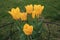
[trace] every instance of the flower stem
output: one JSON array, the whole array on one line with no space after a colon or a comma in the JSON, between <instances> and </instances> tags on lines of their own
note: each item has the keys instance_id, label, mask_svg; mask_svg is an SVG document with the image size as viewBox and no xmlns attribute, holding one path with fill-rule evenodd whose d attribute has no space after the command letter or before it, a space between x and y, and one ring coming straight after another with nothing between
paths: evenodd
<instances>
[{"instance_id":1,"label":"flower stem","mask_svg":"<svg viewBox=\"0 0 60 40\"><path fill-rule=\"evenodd\" d=\"M30 40L32 40L32 38L33 37L29 36Z\"/></svg>"},{"instance_id":2,"label":"flower stem","mask_svg":"<svg viewBox=\"0 0 60 40\"><path fill-rule=\"evenodd\" d=\"M27 36L27 40L32 40L32 37L31 36Z\"/></svg>"}]
</instances>

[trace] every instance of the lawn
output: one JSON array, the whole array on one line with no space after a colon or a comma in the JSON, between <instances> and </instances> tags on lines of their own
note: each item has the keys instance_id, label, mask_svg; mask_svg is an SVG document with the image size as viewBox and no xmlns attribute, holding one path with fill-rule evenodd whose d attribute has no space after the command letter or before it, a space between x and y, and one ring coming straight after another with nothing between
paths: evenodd
<instances>
[{"instance_id":1,"label":"lawn","mask_svg":"<svg viewBox=\"0 0 60 40\"><path fill-rule=\"evenodd\" d=\"M15 21L12 19L11 15L10 16L8 12L11 8L16 8L16 7L19 7L21 9L22 12L25 11L25 8L24 7L25 5L32 4L34 5L34 4L41 4L41 5L44 5L46 7L44 9L42 15L44 17L44 20L47 19L47 21L49 21L48 19L50 19L51 23L53 21L55 22L55 21L59 21L57 23L60 24L59 22L60 22L60 0L0 0L0 40L9 40L10 39L10 40L19 40L19 38L20 36L19 36L19 31L15 32L14 31L19 30L16 28L17 26L16 23L12 23L13 22ZM57 25L53 25L53 26L51 25L52 27L50 29L51 29L51 31L53 30L53 31L51 35L53 34L53 36L56 36L55 38L57 38L57 40L60 40L60 34L59 33L60 33L60 31L59 32L57 32L58 29L60 29L60 26L57 26L57 27L53 27ZM11 24L8 25L7 26L2 26L8 23L11 23ZM13 33L12 34L10 34L11 33L10 30L13 30ZM44 23L44 25L46 24ZM54 31L54 30L56 30L56 31ZM55 34L53 32L55 32ZM57 37L56 34L57 34ZM56 40L56 39L53 39ZM43 39L43 40L45 40ZM12 28L12 29L11 29ZM55 28L55 29L54 29ZM54 30L53 29L54 29ZM14 33L14 34L13 34ZM10 34L10 35L9 34ZM59 34L59 35L58 35Z\"/></svg>"}]
</instances>

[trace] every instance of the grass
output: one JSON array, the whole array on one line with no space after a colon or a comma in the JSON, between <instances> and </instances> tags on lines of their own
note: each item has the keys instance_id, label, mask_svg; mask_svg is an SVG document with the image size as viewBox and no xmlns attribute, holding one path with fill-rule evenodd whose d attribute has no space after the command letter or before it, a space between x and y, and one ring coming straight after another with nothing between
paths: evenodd
<instances>
[{"instance_id":1,"label":"grass","mask_svg":"<svg viewBox=\"0 0 60 40\"><path fill-rule=\"evenodd\" d=\"M28 5L28 4L41 4L45 6L45 8L42 14L43 17L46 19L50 19L54 21L59 21L60 19L59 17L60 17L60 0L0 0L0 26L10 22L13 22L14 20L12 19L12 17L8 14L8 12L11 8L16 8L16 7L19 7L21 9L21 11L25 11L25 8L24 7L25 5ZM12 25L9 25L3 28L4 27L0 28L0 40L5 40L5 38L9 35L10 32L9 31L11 27L8 27ZM17 32L13 35L13 37L12 37L11 40L19 40L19 33ZM14 30L13 31L15 31L16 30L16 24L13 25L12 27L13 27ZM12 38L14 38L12 39ZM54 27L53 27L54 28ZM58 28L57 28L58 29ZM60 28L59 29L60 29ZM54 29L55 30L55 29ZM54 34L53 34L54 35ZM59 39L58 40L59 40Z\"/></svg>"}]
</instances>

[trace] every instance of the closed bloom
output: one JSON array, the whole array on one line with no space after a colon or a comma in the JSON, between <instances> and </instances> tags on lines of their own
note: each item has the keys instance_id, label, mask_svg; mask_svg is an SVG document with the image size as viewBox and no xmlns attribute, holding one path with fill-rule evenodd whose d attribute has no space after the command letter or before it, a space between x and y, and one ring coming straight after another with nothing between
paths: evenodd
<instances>
[{"instance_id":1,"label":"closed bloom","mask_svg":"<svg viewBox=\"0 0 60 40\"><path fill-rule=\"evenodd\" d=\"M20 10L17 6L16 10L15 8L10 9L12 10L7 12L16 20L20 19Z\"/></svg>"},{"instance_id":2,"label":"closed bloom","mask_svg":"<svg viewBox=\"0 0 60 40\"><path fill-rule=\"evenodd\" d=\"M25 5L26 12L29 14L31 14L33 10L33 5L27 5L26 7Z\"/></svg>"},{"instance_id":3,"label":"closed bloom","mask_svg":"<svg viewBox=\"0 0 60 40\"><path fill-rule=\"evenodd\" d=\"M23 28L23 32L27 35L31 35L33 31L33 26L29 25L30 24L25 24Z\"/></svg>"},{"instance_id":4,"label":"closed bloom","mask_svg":"<svg viewBox=\"0 0 60 40\"><path fill-rule=\"evenodd\" d=\"M26 21L27 19L27 13L23 13L25 12L21 13L20 12L20 17L22 21Z\"/></svg>"}]
</instances>

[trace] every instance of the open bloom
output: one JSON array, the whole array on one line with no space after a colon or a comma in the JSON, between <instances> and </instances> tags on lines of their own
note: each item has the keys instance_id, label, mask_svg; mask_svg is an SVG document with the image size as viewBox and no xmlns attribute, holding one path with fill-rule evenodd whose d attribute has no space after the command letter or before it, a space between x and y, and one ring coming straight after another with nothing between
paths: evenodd
<instances>
[{"instance_id":1,"label":"open bloom","mask_svg":"<svg viewBox=\"0 0 60 40\"><path fill-rule=\"evenodd\" d=\"M23 28L23 32L27 35L31 35L33 31L33 26L28 24L25 24Z\"/></svg>"},{"instance_id":2,"label":"open bloom","mask_svg":"<svg viewBox=\"0 0 60 40\"><path fill-rule=\"evenodd\" d=\"M10 13L10 14L15 20L20 19L20 9L17 7L16 9L14 8L12 8L10 12L9 10L8 13Z\"/></svg>"},{"instance_id":3,"label":"open bloom","mask_svg":"<svg viewBox=\"0 0 60 40\"><path fill-rule=\"evenodd\" d=\"M34 5L34 8L35 14L38 18L39 16L39 14L40 16L44 8L44 6L38 5Z\"/></svg>"},{"instance_id":4,"label":"open bloom","mask_svg":"<svg viewBox=\"0 0 60 40\"><path fill-rule=\"evenodd\" d=\"M26 21L27 19L27 13L23 12L24 13L20 13L20 17L22 21Z\"/></svg>"},{"instance_id":5,"label":"open bloom","mask_svg":"<svg viewBox=\"0 0 60 40\"><path fill-rule=\"evenodd\" d=\"M34 5L34 10L32 12L32 18L38 17L38 19L41 14L44 8L44 6L38 5Z\"/></svg>"},{"instance_id":6,"label":"open bloom","mask_svg":"<svg viewBox=\"0 0 60 40\"><path fill-rule=\"evenodd\" d=\"M30 5L25 6L26 12L29 14L31 14L33 10L33 5L30 4Z\"/></svg>"}]
</instances>

